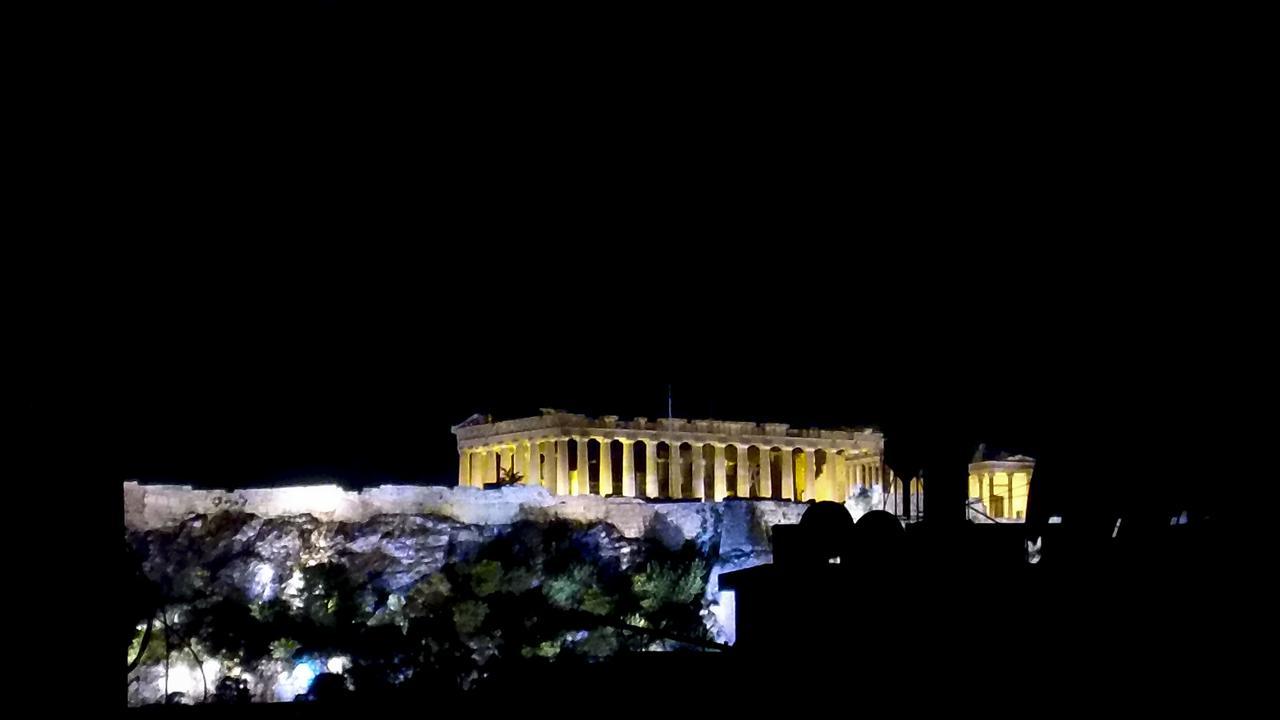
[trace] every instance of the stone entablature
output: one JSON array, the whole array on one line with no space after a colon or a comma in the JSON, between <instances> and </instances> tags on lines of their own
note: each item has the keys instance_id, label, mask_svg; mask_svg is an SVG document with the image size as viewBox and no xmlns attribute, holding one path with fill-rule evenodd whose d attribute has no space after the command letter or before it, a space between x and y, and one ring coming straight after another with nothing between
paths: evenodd
<instances>
[{"instance_id":1,"label":"stone entablature","mask_svg":"<svg viewBox=\"0 0 1280 720\"><path fill-rule=\"evenodd\" d=\"M621 422L617 416L606 416L597 419L578 414L555 412L529 418L471 425L464 423L453 428L460 449L488 447L526 439L532 433L543 439L586 437L594 439L667 440L735 445L741 442L757 446L786 447L806 449L831 449L880 454L883 450L883 435L870 429L852 430L829 430L814 428L791 428L788 424L743 422L716 420L659 419L652 421L643 417Z\"/></svg>"},{"instance_id":2,"label":"stone entablature","mask_svg":"<svg viewBox=\"0 0 1280 720\"><path fill-rule=\"evenodd\" d=\"M846 500L859 488L882 484L887 491L897 479L883 463L883 435L871 429L844 429L792 428L787 424L665 418L652 421L642 416L625 422L616 416L591 417L546 408L540 416L495 422L479 414L454 427L460 456L458 485L480 487L497 483L502 473L518 473L526 484L540 485L556 495L602 494L653 499L694 499L720 501L729 496L780 499ZM615 477L614 464L620 465L620 481Z\"/></svg>"}]
</instances>

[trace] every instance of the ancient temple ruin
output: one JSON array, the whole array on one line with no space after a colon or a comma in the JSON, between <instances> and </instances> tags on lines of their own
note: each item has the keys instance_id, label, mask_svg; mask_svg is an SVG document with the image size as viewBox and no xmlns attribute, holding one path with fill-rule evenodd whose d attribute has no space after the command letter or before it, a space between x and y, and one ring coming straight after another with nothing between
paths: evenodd
<instances>
[{"instance_id":1,"label":"ancient temple ruin","mask_svg":"<svg viewBox=\"0 0 1280 720\"><path fill-rule=\"evenodd\" d=\"M974 460L969 466L969 501L966 516L972 521L1004 521L1023 522L1026 518L1031 477L1034 471L1035 459L1025 456L1000 454L994 459L985 459L983 455L984 450L980 448Z\"/></svg>"},{"instance_id":2,"label":"ancient temple ruin","mask_svg":"<svg viewBox=\"0 0 1280 720\"><path fill-rule=\"evenodd\" d=\"M793 428L787 424L701 420L637 418L627 421L611 415L595 418L545 408L539 416L497 422L479 414L454 427L459 455L458 485L478 487L512 481L541 486L556 495L613 495L667 500L684 499L719 501L729 497L792 500L846 500L862 489L880 488L900 506L910 502L902 495L921 489L918 479L908 489L883 462L884 435L872 429L844 428L839 429Z\"/></svg>"}]
</instances>

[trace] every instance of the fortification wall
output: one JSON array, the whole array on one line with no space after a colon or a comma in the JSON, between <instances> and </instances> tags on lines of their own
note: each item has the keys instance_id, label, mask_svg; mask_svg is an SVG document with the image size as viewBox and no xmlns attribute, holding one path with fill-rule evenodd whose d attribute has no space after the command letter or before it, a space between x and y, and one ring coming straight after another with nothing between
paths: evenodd
<instances>
[{"instance_id":1,"label":"fortification wall","mask_svg":"<svg viewBox=\"0 0 1280 720\"><path fill-rule=\"evenodd\" d=\"M124 486L126 528L137 532L177 525L192 515L238 510L267 518L308 514L325 521L362 522L382 514L420 514L441 516L474 525L506 525L521 519L564 519L585 522L608 522L628 537L637 538L652 532L674 544L688 540L705 541L716 535L722 554L735 548L760 550L769 548L769 530L775 523L797 523L807 505L788 501L650 502L637 498L588 496L554 496L539 486L517 486L486 490L470 487L383 485L352 492L334 484L239 490L201 490L179 485L144 485L127 481ZM729 505L740 506L736 511L725 512Z\"/></svg>"}]
</instances>

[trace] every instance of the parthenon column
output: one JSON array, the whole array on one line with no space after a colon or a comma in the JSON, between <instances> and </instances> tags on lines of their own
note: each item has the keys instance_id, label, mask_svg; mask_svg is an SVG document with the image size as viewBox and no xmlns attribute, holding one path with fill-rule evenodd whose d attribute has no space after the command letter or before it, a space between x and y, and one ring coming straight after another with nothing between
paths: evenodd
<instances>
[{"instance_id":1,"label":"parthenon column","mask_svg":"<svg viewBox=\"0 0 1280 720\"><path fill-rule=\"evenodd\" d=\"M668 441L669 453L669 475L670 497L673 499L678 499L682 497L682 490L683 476L680 445L679 441Z\"/></svg>"},{"instance_id":2,"label":"parthenon column","mask_svg":"<svg viewBox=\"0 0 1280 720\"><path fill-rule=\"evenodd\" d=\"M539 439L529 439L528 469L528 473L526 482L531 485L541 485L541 457L540 444Z\"/></svg>"},{"instance_id":3,"label":"parthenon column","mask_svg":"<svg viewBox=\"0 0 1280 720\"><path fill-rule=\"evenodd\" d=\"M517 440L514 447L515 467L516 472L520 475L523 481L527 483L529 454L525 445L527 444Z\"/></svg>"},{"instance_id":4,"label":"parthenon column","mask_svg":"<svg viewBox=\"0 0 1280 720\"><path fill-rule=\"evenodd\" d=\"M462 449L459 453L459 467L458 486L463 487L468 487L471 483L471 457L472 451L469 449Z\"/></svg>"},{"instance_id":5,"label":"parthenon column","mask_svg":"<svg viewBox=\"0 0 1280 720\"><path fill-rule=\"evenodd\" d=\"M573 495L583 495L590 494L589 475L588 442L586 438L575 438L576 442L577 465L574 486L571 490Z\"/></svg>"},{"instance_id":6,"label":"parthenon column","mask_svg":"<svg viewBox=\"0 0 1280 720\"><path fill-rule=\"evenodd\" d=\"M601 496L608 496L613 494L612 465L611 451L612 445L612 440L602 438L598 440L600 452L599 473L599 488Z\"/></svg>"},{"instance_id":7,"label":"parthenon column","mask_svg":"<svg viewBox=\"0 0 1280 720\"><path fill-rule=\"evenodd\" d=\"M559 438L555 441L556 447L556 487L555 494L560 495L570 495L569 455L568 444L568 438Z\"/></svg>"},{"instance_id":8,"label":"parthenon column","mask_svg":"<svg viewBox=\"0 0 1280 720\"><path fill-rule=\"evenodd\" d=\"M767 447L761 447L759 458L760 467L759 474L759 486L758 493L761 498L772 498L771 459L771 448Z\"/></svg>"},{"instance_id":9,"label":"parthenon column","mask_svg":"<svg viewBox=\"0 0 1280 720\"><path fill-rule=\"evenodd\" d=\"M498 447L484 448L484 459L483 461L484 469L481 487L485 485L495 483L498 477L497 469L499 460Z\"/></svg>"},{"instance_id":10,"label":"parthenon column","mask_svg":"<svg viewBox=\"0 0 1280 720\"><path fill-rule=\"evenodd\" d=\"M723 501L727 495L727 481L725 453L725 446L719 443L715 443L714 470L714 479L713 500L717 502Z\"/></svg>"},{"instance_id":11,"label":"parthenon column","mask_svg":"<svg viewBox=\"0 0 1280 720\"><path fill-rule=\"evenodd\" d=\"M750 471L749 446L738 445L736 479L736 495L740 498L750 498Z\"/></svg>"},{"instance_id":12,"label":"parthenon column","mask_svg":"<svg viewBox=\"0 0 1280 720\"><path fill-rule=\"evenodd\" d=\"M794 499L794 454L793 448L787 447L781 447L782 454L780 467L781 475L781 498L785 500L790 500Z\"/></svg>"},{"instance_id":13,"label":"parthenon column","mask_svg":"<svg viewBox=\"0 0 1280 720\"><path fill-rule=\"evenodd\" d=\"M657 445L656 441L650 440L645 440L646 456L646 469L645 478L646 484L645 495L649 498L657 498L660 493L657 465Z\"/></svg>"},{"instance_id":14,"label":"parthenon column","mask_svg":"<svg viewBox=\"0 0 1280 720\"><path fill-rule=\"evenodd\" d=\"M816 461L814 448L805 448L803 452L805 460L804 474L805 486L803 498L804 501L816 499Z\"/></svg>"},{"instance_id":15,"label":"parthenon column","mask_svg":"<svg viewBox=\"0 0 1280 720\"><path fill-rule=\"evenodd\" d=\"M545 457L543 467L545 473L542 485L551 493L555 494L558 484L558 477L557 444L554 439L549 439L545 441Z\"/></svg>"},{"instance_id":16,"label":"parthenon column","mask_svg":"<svg viewBox=\"0 0 1280 720\"><path fill-rule=\"evenodd\" d=\"M501 479L503 470L511 471L514 467L514 459L515 451L514 447L507 447L505 446L499 449L499 464L498 479Z\"/></svg>"},{"instance_id":17,"label":"parthenon column","mask_svg":"<svg viewBox=\"0 0 1280 720\"><path fill-rule=\"evenodd\" d=\"M622 495L628 497L635 497L636 493L636 484L634 466L634 440L621 439L623 451L622 466Z\"/></svg>"},{"instance_id":18,"label":"parthenon column","mask_svg":"<svg viewBox=\"0 0 1280 720\"><path fill-rule=\"evenodd\" d=\"M695 443L693 446L692 473L693 497L701 500L705 500L705 457L702 444Z\"/></svg>"},{"instance_id":19,"label":"parthenon column","mask_svg":"<svg viewBox=\"0 0 1280 720\"><path fill-rule=\"evenodd\" d=\"M833 486L834 499L838 502L843 502L849 498L849 484L847 470L846 459L842 451L828 454L829 460L834 460L834 481Z\"/></svg>"}]
</instances>

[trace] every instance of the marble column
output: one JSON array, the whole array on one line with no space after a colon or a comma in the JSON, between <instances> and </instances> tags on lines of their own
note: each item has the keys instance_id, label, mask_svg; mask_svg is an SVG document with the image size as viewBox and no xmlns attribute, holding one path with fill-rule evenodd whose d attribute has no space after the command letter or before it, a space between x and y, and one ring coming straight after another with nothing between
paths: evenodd
<instances>
[{"instance_id":1,"label":"marble column","mask_svg":"<svg viewBox=\"0 0 1280 720\"><path fill-rule=\"evenodd\" d=\"M527 485L542 485L541 472L541 460L540 441L532 438L529 442L528 469L528 474L526 478Z\"/></svg>"},{"instance_id":2,"label":"marble column","mask_svg":"<svg viewBox=\"0 0 1280 720\"><path fill-rule=\"evenodd\" d=\"M555 443L556 445L556 495L569 495L571 492L570 483L568 438L558 438Z\"/></svg>"},{"instance_id":3,"label":"marble column","mask_svg":"<svg viewBox=\"0 0 1280 720\"><path fill-rule=\"evenodd\" d=\"M468 487L471 483L471 449L461 449L459 452L459 467L458 486L463 487Z\"/></svg>"},{"instance_id":4,"label":"marble column","mask_svg":"<svg viewBox=\"0 0 1280 720\"><path fill-rule=\"evenodd\" d=\"M589 479L589 469L588 438L575 438L576 443L577 469L574 476L575 482L570 492L574 495L585 495L590 494Z\"/></svg>"},{"instance_id":5,"label":"marble column","mask_svg":"<svg viewBox=\"0 0 1280 720\"><path fill-rule=\"evenodd\" d=\"M806 501L816 499L817 482L816 473L816 463L815 450L810 448L803 449L804 459L804 473L805 487L802 499Z\"/></svg>"},{"instance_id":6,"label":"marble column","mask_svg":"<svg viewBox=\"0 0 1280 720\"><path fill-rule=\"evenodd\" d=\"M680 443L677 441L668 441L669 453L669 490L671 499L680 499L682 495L683 471L681 457Z\"/></svg>"},{"instance_id":7,"label":"marble column","mask_svg":"<svg viewBox=\"0 0 1280 720\"><path fill-rule=\"evenodd\" d=\"M725 446L716 442L715 446L714 467L714 489L713 500L717 502L723 501L727 495L727 479L725 453Z\"/></svg>"},{"instance_id":8,"label":"marble column","mask_svg":"<svg viewBox=\"0 0 1280 720\"><path fill-rule=\"evenodd\" d=\"M612 441L608 439L599 439L600 456L599 469L599 487L601 496L608 496L613 494L612 465L611 448L612 450Z\"/></svg>"},{"instance_id":9,"label":"marble column","mask_svg":"<svg viewBox=\"0 0 1280 720\"><path fill-rule=\"evenodd\" d=\"M782 447L780 468L781 476L781 498L785 500L790 500L794 499L794 454L793 448L787 447Z\"/></svg>"},{"instance_id":10,"label":"marble column","mask_svg":"<svg viewBox=\"0 0 1280 720\"><path fill-rule=\"evenodd\" d=\"M657 445L656 441L650 440L645 440L646 455L645 496L649 498L659 498L660 490L658 474L657 451Z\"/></svg>"},{"instance_id":11,"label":"marble column","mask_svg":"<svg viewBox=\"0 0 1280 720\"><path fill-rule=\"evenodd\" d=\"M910 517L911 507L911 486L909 478L898 478L890 467L889 474L892 482L896 487L900 484L902 515L906 517Z\"/></svg>"},{"instance_id":12,"label":"marble column","mask_svg":"<svg viewBox=\"0 0 1280 720\"><path fill-rule=\"evenodd\" d=\"M556 451L557 447L557 442L553 439L547 439L544 444L543 485L551 494L555 494L558 483L557 473L558 467L557 455Z\"/></svg>"},{"instance_id":13,"label":"marble column","mask_svg":"<svg viewBox=\"0 0 1280 720\"><path fill-rule=\"evenodd\" d=\"M499 463L498 478L501 479L504 475L504 471L510 472L514 466L514 459L515 451L514 447L504 447L499 450Z\"/></svg>"},{"instance_id":14,"label":"marble column","mask_svg":"<svg viewBox=\"0 0 1280 720\"><path fill-rule=\"evenodd\" d=\"M634 464L634 440L621 439L623 452L622 463L622 495L628 497L635 497L636 493L636 482Z\"/></svg>"},{"instance_id":15,"label":"marble column","mask_svg":"<svg viewBox=\"0 0 1280 720\"><path fill-rule=\"evenodd\" d=\"M849 495L849 485L846 462L845 456L840 452L833 452L828 455L830 461L834 461L834 481L833 486L834 500L842 503L848 499Z\"/></svg>"},{"instance_id":16,"label":"marble column","mask_svg":"<svg viewBox=\"0 0 1280 720\"><path fill-rule=\"evenodd\" d=\"M522 483L527 483L528 473L528 466L529 454L526 444L516 440L514 451L515 455L515 466L516 472L522 477Z\"/></svg>"},{"instance_id":17,"label":"marble column","mask_svg":"<svg viewBox=\"0 0 1280 720\"><path fill-rule=\"evenodd\" d=\"M767 447L761 447L759 458L759 486L758 493L761 498L772 498L771 458L771 448Z\"/></svg>"},{"instance_id":18,"label":"marble column","mask_svg":"<svg viewBox=\"0 0 1280 720\"><path fill-rule=\"evenodd\" d=\"M749 446L738 445L737 459L736 495L740 498L750 498L750 469Z\"/></svg>"},{"instance_id":19,"label":"marble column","mask_svg":"<svg viewBox=\"0 0 1280 720\"><path fill-rule=\"evenodd\" d=\"M704 501L706 496L705 487L705 463L704 446L700 444L694 444L692 450L693 454L691 467L692 473L693 497Z\"/></svg>"},{"instance_id":20,"label":"marble column","mask_svg":"<svg viewBox=\"0 0 1280 720\"><path fill-rule=\"evenodd\" d=\"M496 483L498 476L499 449L496 447L485 449L485 461L484 484L489 485Z\"/></svg>"}]
</instances>

